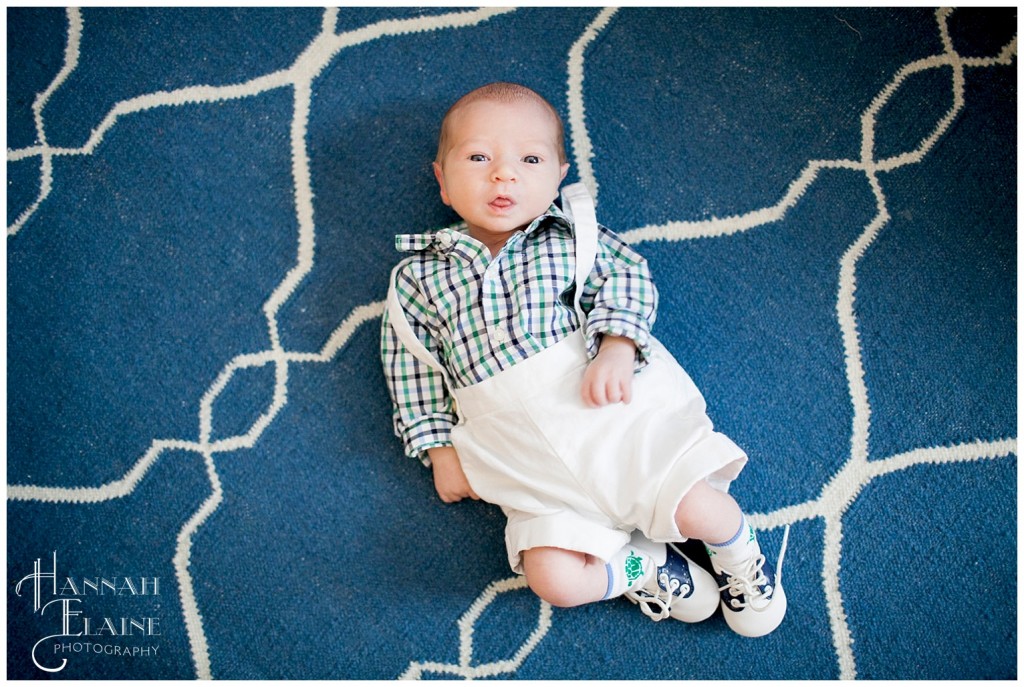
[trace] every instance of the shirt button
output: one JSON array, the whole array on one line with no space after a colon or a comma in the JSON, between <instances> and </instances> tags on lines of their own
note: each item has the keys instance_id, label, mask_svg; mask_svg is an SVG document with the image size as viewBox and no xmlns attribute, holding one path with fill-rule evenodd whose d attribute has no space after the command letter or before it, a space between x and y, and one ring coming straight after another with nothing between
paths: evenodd
<instances>
[{"instance_id":1,"label":"shirt button","mask_svg":"<svg viewBox=\"0 0 1024 687\"><path fill-rule=\"evenodd\" d=\"M491 338L495 344L502 344L509 340L508 332L505 327L501 325L498 325L492 329Z\"/></svg>"},{"instance_id":2,"label":"shirt button","mask_svg":"<svg viewBox=\"0 0 1024 687\"><path fill-rule=\"evenodd\" d=\"M435 238L438 243L440 247L446 249L452 246L454 242L454 238L449 231L442 231L437 233Z\"/></svg>"}]
</instances>

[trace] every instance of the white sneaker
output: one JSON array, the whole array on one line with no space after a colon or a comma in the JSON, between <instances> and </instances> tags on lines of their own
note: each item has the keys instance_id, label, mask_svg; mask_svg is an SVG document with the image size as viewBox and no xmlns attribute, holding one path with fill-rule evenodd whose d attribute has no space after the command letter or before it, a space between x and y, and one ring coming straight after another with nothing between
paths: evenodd
<instances>
[{"instance_id":1,"label":"white sneaker","mask_svg":"<svg viewBox=\"0 0 1024 687\"><path fill-rule=\"evenodd\" d=\"M721 567L716 559L712 557L712 566L719 589L723 614L728 625L734 632L747 637L760 637L774 631L781 623L787 610L787 600L781 581L782 567L789 531L787 525L780 550L777 573L761 553L729 569Z\"/></svg>"},{"instance_id":2,"label":"white sneaker","mask_svg":"<svg viewBox=\"0 0 1024 687\"><path fill-rule=\"evenodd\" d=\"M639 605L644 614L656 621L669 617L688 623L700 622L710 617L719 606L719 596L715 580L710 574L687 557L670 543L666 548L667 555L664 564L657 567L654 575L638 590L626 592L626 598Z\"/></svg>"}]
</instances>

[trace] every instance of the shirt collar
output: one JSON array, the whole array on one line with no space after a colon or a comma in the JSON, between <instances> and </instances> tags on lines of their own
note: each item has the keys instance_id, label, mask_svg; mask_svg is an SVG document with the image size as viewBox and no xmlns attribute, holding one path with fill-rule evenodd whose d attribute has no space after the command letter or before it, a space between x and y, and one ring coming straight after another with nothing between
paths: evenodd
<instances>
[{"instance_id":1,"label":"shirt collar","mask_svg":"<svg viewBox=\"0 0 1024 687\"><path fill-rule=\"evenodd\" d=\"M539 226L547 225L573 234L573 224L566 214L557 206L552 204L546 212L531 223L523 232L528 235L536 231ZM553 221L546 222L549 219Z\"/></svg>"},{"instance_id":2,"label":"shirt collar","mask_svg":"<svg viewBox=\"0 0 1024 687\"><path fill-rule=\"evenodd\" d=\"M448 256L457 250L460 244L471 243L485 250L482 245L466 233L466 226L463 221L440 230L417 234L398 234L395 239L395 248L402 252L420 252L431 251L439 255ZM532 222L523 231L524 235L530 235L536 232L540 227L547 226L571 233L574 231L572 221L553 203L547 211Z\"/></svg>"}]
</instances>

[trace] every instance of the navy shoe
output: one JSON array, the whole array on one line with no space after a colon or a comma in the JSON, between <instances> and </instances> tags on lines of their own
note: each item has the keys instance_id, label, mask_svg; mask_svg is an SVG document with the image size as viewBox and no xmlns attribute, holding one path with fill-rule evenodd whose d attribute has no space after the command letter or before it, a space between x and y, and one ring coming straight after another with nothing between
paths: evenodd
<instances>
[{"instance_id":1,"label":"navy shoe","mask_svg":"<svg viewBox=\"0 0 1024 687\"><path fill-rule=\"evenodd\" d=\"M712 566L719 590L722 610L727 623L734 632L747 637L759 637L774 631L781 623L787 610L787 599L781 583L782 564L788 539L789 529L787 525L780 550L778 574L761 553L729 569L719 566L716 559L712 557Z\"/></svg>"},{"instance_id":2,"label":"navy shoe","mask_svg":"<svg viewBox=\"0 0 1024 687\"><path fill-rule=\"evenodd\" d=\"M692 561L673 545L668 544L666 562L660 566L642 588L624 594L630 601L639 605L644 614L656 621L669 617L688 623L700 622L710 617L719 606L719 595L715 579L705 570Z\"/></svg>"}]
</instances>

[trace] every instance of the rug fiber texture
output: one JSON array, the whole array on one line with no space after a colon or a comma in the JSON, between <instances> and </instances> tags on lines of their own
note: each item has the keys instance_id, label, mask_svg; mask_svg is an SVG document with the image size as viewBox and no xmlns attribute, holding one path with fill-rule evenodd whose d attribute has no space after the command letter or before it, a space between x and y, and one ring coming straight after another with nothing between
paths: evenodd
<instances>
[{"instance_id":1,"label":"rug fiber texture","mask_svg":"<svg viewBox=\"0 0 1024 687\"><path fill-rule=\"evenodd\" d=\"M1017 675L1017 455L1016 10L903 8L176 8L20 8L6 9L7 107L7 675L19 679L217 678L222 679L1014 679ZM750 461L732 488L773 558L790 527L783 574L790 610L778 631L753 641L732 634L719 613L704 623L652 622L624 599L567 610L542 603L506 566L501 511L477 501L446 505L436 497L428 469L405 457L395 436L378 353L379 324L397 234L438 229L456 219L440 200L430 166L441 115L461 93L496 79L522 82L549 98L565 121L571 181L585 182L597 198L598 217L648 259L662 298L654 331L702 388L716 427L749 452Z\"/></svg>"}]
</instances>

